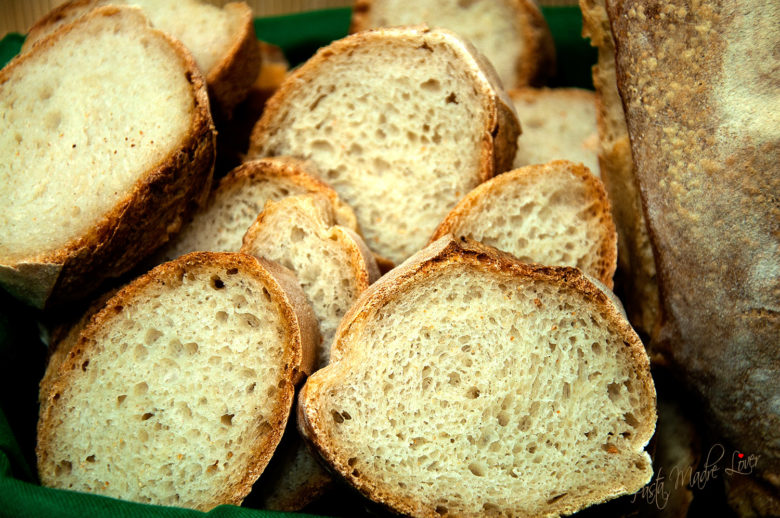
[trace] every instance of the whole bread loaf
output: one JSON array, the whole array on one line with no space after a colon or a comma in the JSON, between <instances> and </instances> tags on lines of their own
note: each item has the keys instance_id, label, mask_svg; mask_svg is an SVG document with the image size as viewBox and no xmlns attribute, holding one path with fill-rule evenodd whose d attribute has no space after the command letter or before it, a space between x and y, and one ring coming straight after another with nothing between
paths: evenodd
<instances>
[{"instance_id":1,"label":"whole bread loaf","mask_svg":"<svg viewBox=\"0 0 780 518\"><path fill-rule=\"evenodd\" d=\"M468 42L448 31L420 26L366 31L343 38L323 48L289 77L267 104L265 112L253 131L249 157L288 155L312 161L321 176L354 209L365 241L372 251L397 264L422 248L438 223L463 195L495 174L510 169L520 128L512 105L491 68Z\"/></svg>"},{"instance_id":2,"label":"whole bread loaf","mask_svg":"<svg viewBox=\"0 0 780 518\"><path fill-rule=\"evenodd\" d=\"M780 46L780 3L759 1L698 3L624 0L606 2L616 48L617 83L624 104L635 169L657 265L662 297L662 320L652 340L702 400L716 431L737 451L760 459L747 483L763 484L768 495L780 493L780 206L777 201L780 188L780 97L777 50Z\"/></svg>"},{"instance_id":3,"label":"whole bread loaf","mask_svg":"<svg viewBox=\"0 0 780 518\"><path fill-rule=\"evenodd\" d=\"M179 42L149 26L145 17L135 8L103 7L56 31L0 70L0 112L5 123L0 140L0 211L0 285L25 302L39 307L85 296L105 279L125 272L170 238L208 194L214 161L215 136L205 84L189 52Z\"/></svg>"},{"instance_id":4,"label":"whole bread loaf","mask_svg":"<svg viewBox=\"0 0 780 518\"><path fill-rule=\"evenodd\" d=\"M100 494L133 501L207 510L221 504L240 504L268 462L283 433L293 400L295 386L313 369L318 332L312 312L291 271L240 253L192 253L156 268L123 288L89 321L48 386L38 426L38 465L41 482L45 486Z\"/></svg>"},{"instance_id":5,"label":"whole bread loaf","mask_svg":"<svg viewBox=\"0 0 780 518\"><path fill-rule=\"evenodd\" d=\"M652 476L649 456L644 450L655 426L655 393L645 349L611 296L574 268L527 265L486 245L445 236L397 267L366 290L340 324L331 354L331 364L311 375L298 396L298 422L302 433L329 466L362 494L402 514L414 516L559 516L640 489Z\"/></svg>"},{"instance_id":6,"label":"whole bread loaf","mask_svg":"<svg viewBox=\"0 0 780 518\"><path fill-rule=\"evenodd\" d=\"M71 0L61 4L33 25L29 30L22 51L29 49L38 41L61 27L78 19L96 7L104 5L130 5L140 7L156 29L166 32L182 42L192 54L206 80L215 111L224 116L229 117L235 106L245 98L257 76L262 59L254 31L252 12L246 2L230 2L220 8L204 0Z\"/></svg>"}]
</instances>

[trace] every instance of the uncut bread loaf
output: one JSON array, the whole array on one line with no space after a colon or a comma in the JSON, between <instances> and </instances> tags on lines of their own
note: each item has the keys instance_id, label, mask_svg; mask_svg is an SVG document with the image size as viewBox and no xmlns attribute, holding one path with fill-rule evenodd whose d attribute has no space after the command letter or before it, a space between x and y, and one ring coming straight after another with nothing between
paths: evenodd
<instances>
[{"instance_id":1,"label":"uncut bread loaf","mask_svg":"<svg viewBox=\"0 0 780 518\"><path fill-rule=\"evenodd\" d=\"M583 35L590 38L592 45L598 47L598 62L593 68L593 79L596 95L598 139L598 158L602 177L612 206L615 223L618 234L618 267L616 275L616 290L621 297L632 325L646 336L650 336L660 317L659 291L655 261L650 243L650 239L634 172L629 138L623 106L618 92L615 65L615 45L610 28L604 0L580 0L580 7L583 14ZM659 356L651 353L654 361L662 360Z\"/></svg>"},{"instance_id":2,"label":"uncut bread loaf","mask_svg":"<svg viewBox=\"0 0 780 518\"><path fill-rule=\"evenodd\" d=\"M379 277L379 270L373 257L361 238L349 229L336 224L335 216L330 203L317 194L287 197L277 202L269 201L260 215L245 235L241 252L275 261L294 271L314 311L323 340L319 350L317 368L327 365L334 333L343 316L362 292ZM324 492L331 483L331 479L308 452L293 426L279 453L282 458L273 460L266 475L260 482L259 492L265 508L289 511L300 510Z\"/></svg>"},{"instance_id":3,"label":"uncut bread loaf","mask_svg":"<svg viewBox=\"0 0 780 518\"><path fill-rule=\"evenodd\" d=\"M321 175L355 211L364 237L372 251L397 264L421 248L438 223L463 195L498 172L508 170L514 157L519 125L510 101L500 88L491 67L482 60L472 46L449 31L421 27L370 30L350 36L323 48L290 76L270 100L262 117L254 128L249 151L249 157L287 155L312 160Z\"/></svg>"},{"instance_id":4,"label":"uncut bread loaf","mask_svg":"<svg viewBox=\"0 0 780 518\"><path fill-rule=\"evenodd\" d=\"M415 2L405 2L401 0L357 0L354 6L350 29L353 33L372 28L422 24L449 29L466 38L489 59L505 87L510 88L529 85L540 86L555 73L555 48L550 30L535 0L482 0L474 1L440 0L422 0Z\"/></svg>"},{"instance_id":5,"label":"uncut bread loaf","mask_svg":"<svg viewBox=\"0 0 780 518\"><path fill-rule=\"evenodd\" d=\"M655 392L644 347L612 297L575 268L528 265L480 243L444 236L372 285L351 308L338 329L331 355L331 364L311 375L298 396L298 422L302 433L329 466L362 494L402 514L414 516L559 516L640 489L652 476L650 458L643 449L653 433L655 422Z\"/></svg>"},{"instance_id":6,"label":"uncut bread loaf","mask_svg":"<svg viewBox=\"0 0 780 518\"><path fill-rule=\"evenodd\" d=\"M774 495L776 509L780 492L780 211L778 201L780 190L780 95L777 83L780 6L777 2L637 2L606 2L616 49L617 84L624 105L636 176L656 261L662 297L662 316L651 339L702 401L712 430L735 450L761 459L746 484L757 486L754 495Z\"/></svg>"},{"instance_id":7,"label":"uncut bread loaf","mask_svg":"<svg viewBox=\"0 0 780 518\"><path fill-rule=\"evenodd\" d=\"M245 98L257 76L262 59L254 31L252 12L246 2L230 2L220 8L203 0L70 0L60 5L37 22L30 28L22 50L30 49L34 44L59 28L80 18L96 7L104 5L130 5L140 7L155 27L178 39L189 49L206 80L211 98L218 114L229 117L235 106Z\"/></svg>"},{"instance_id":8,"label":"uncut bread loaf","mask_svg":"<svg viewBox=\"0 0 780 518\"><path fill-rule=\"evenodd\" d=\"M0 284L15 296L38 308L85 296L104 279L124 273L174 234L208 193L214 161L215 133L210 114L205 84L191 56L180 43L150 26L137 8L103 7L50 35L0 71L0 112L4 126L0 136L0 149L5 158L0 164Z\"/></svg>"},{"instance_id":9,"label":"uncut bread loaf","mask_svg":"<svg viewBox=\"0 0 780 518\"><path fill-rule=\"evenodd\" d=\"M447 234L467 237L507 252L524 262L577 267L611 289L617 258L617 238L609 203L602 183L583 165L560 160L548 163L528 166L505 173L486 182L467 194L447 216L432 235L431 242Z\"/></svg>"},{"instance_id":10,"label":"uncut bread loaf","mask_svg":"<svg viewBox=\"0 0 780 518\"><path fill-rule=\"evenodd\" d=\"M523 126L523 134L518 140L518 146L513 166L517 168L533 164L541 164L561 159L584 164L595 175L601 177L597 151L599 140L597 126L595 94L591 91L577 88L547 88L541 89L523 88L508 91Z\"/></svg>"},{"instance_id":11,"label":"uncut bread loaf","mask_svg":"<svg viewBox=\"0 0 780 518\"><path fill-rule=\"evenodd\" d=\"M269 460L283 433L293 399L295 387L313 368L318 337L314 317L292 273L277 265L239 253L193 253L158 267L124 287L91 319L64 361L46 396L46 404L38 425L38 465L41 482L46 486L101 494L134 501L207 510L221 504L240 504Z\"/></svg>"},{"instance_id":12,"label":"uncut bread loaf","mask_svg":"<svg viewBox=\"0 0 780 518\"><path fill-rule=\"evenodd\" d=\"M340 225L353 231L358 232L356 218L351 208L345 204L329 186L315 177L316 172L312 165L303 161L286 157L276 157L249 161L234 169L224 177L211 195L207 204L182 231L158 254L160 261L170 260L193 251L223 251L237 252L241 248L243 236L269 200L279 200L288 196L316 193L328 200L331 205L335 220Z\"/></svg>"}]
</instances>

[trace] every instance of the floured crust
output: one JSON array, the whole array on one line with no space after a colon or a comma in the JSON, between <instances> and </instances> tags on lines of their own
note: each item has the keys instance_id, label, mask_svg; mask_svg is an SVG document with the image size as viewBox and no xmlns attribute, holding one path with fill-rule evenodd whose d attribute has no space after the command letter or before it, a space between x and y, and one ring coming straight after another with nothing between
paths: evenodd
<instances>
[{"instance_id":1,"label":"floured crust","mask_svg":"<svg viewBox=\"0 0 780 518\"><path fill-rule=\"evenodd\" d=\"M451 235L443 237L416 254L373 285L361 296L341 322L332 351L331 365L319 371L309 378L300 393L297 408L299 430L309 444L339 476L365 496L397 513L413 516L438 516L434 509L427 508L422 502L405 500L387 489L374 486L367 477L358 475L349 463L329 441L332 419L318 410L318 398L340 384L341 371L350 369L352 349L361 345L348 342L350 334L367 325L371 315L389 301L399 297L417 282L450 263L466 263L484 271L502 275L522 276L576 290L594 302L606 315L610 325L622 338L641 385L644 398L642 422L646 424L632 440L632 447L641 452L654 432L655 416L655 390L649 370L649 361L643 345L612 299L576 269L567 267L550 267L520 263L507 254L473 241L455 238ZM571 508L557 511L563 513L572 512L597 502L573 502Z\"/></svg>"},{"instance_id":2,"label":"floured crust","mask_svg":"<svg viewBox=\"0 0 780 518\"><path fill-rule=\"evenodd\" d=\"M586 167L566 161L554 161L547 164L531 165L502 174L480 185L465 196L440 224L430 239L429 244L448 234L455 233L457 238L464 233L469 233L468 228L464 228L466 218L475 214L483 204L493 196L505 189L513 189L513 184L530 185L547 175L562 169L574 176L586 190L586 197L594 202L593 211L599 215L598 222L599 245L594 263L595 270L587 273L593 276L611 290L613 286L612 278L616 269L617 255L617 236L611 214L611 207L602 184ZM544 220L538 224L544 227Z\"/></svg>"},{"instance_id":3,"label":"floured crust","mask_svg":"<svg viewBox=\"0 0 780 518\"><path fill-rule=\"evenodd\" d=\"M282 436L293 400L295 388L313 369L314 355L314 341L319 338L312 312L292 273L273 263L234 253L198 252L184 256L177 260L161 265L127 285L109 300L101 311L92 317L58 370L58 375L44 396L45 400L38 424L38 437L37 452L39 468L43 468L51 452L51 435L55 433L59 414L69 411L64 407L71 381L82 374L84 361L88 362L92 349L99 346L95 338L100 329L112 325L112 320L126 309L131 309L136 299L143 296L148 289L160 286L175 286L187 272L200 269L224 270L238 268L245 274L251 275L267 289L280 312L288 340L285 349L273 416L271 429L253 445L250 458L243 470L243 475L235 486L214 488L214 492L201 508L208 509L221 504L240 504L269 461ZM44 483L52 474L40 472Z\"/></svg>"},{"instance_id":4,"label":"floured crust","mask_svg":"<svg viewBox=\"0 0 780 518\"><path fill-rule=\"evenodd\" d=\"M87 233L58 250L27 257L0 261L0 281L13 295L34 306L41 308L85 297L105 279L125 273L139 261L168 240L207 197L214 165L216 133L211 118L205 84L189 52L176 40L157 30L147 27L149 32L165 40L175 51L190 83L194 106L190 130L178 147L137 181L133 189ZM35 45L32 51L18 56L0 72L0 82L6 81L14 70L39 53L55 49L59 38L98 17L137 13L136 9L109 7L98 8L73 24L61 28Z\"/></svg>"},{"instance_id":5,"label":"floured crust","mask_svg":"<svg viewBox=\"0 0 780 518\"><path fill-rule=\"evenodd\" d=\"M506 88L520 87L529 85L534 86L542 86L555 72L555 51L553 39L544 17L536 3L532 0L505 0L506 7L515 14L514 24L516 28L517 36L522 39L521 47L523 51L515 61L514 81L504 81ZM375 27L372 17L372 10L375 3L382 0L356 0L354 7L349 32L354 33L370 29ZM417 23L427 23L432 26L438 26L435 18L428 20L417 20Z\"/></svg>"}]
</instances>

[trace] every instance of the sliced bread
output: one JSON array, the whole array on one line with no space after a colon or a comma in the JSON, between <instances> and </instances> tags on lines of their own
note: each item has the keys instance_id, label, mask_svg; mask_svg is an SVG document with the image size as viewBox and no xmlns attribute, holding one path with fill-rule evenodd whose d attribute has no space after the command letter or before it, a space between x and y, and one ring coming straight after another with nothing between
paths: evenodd
<instances>
[{"instance_id":1,"label":"sliced bread","mask_svg":"<svg viewBox=\"0 0 780 518\"><path fill-rule=\"evenodd\" d=\"M179 42L150 27L141 12L134 8L103 7L52 34L0 70L0 116L3 121L0 151L5 158L0 164L0 282L14 296L39 307L85 296L105 278L122 274L174 234L208 193L214 161L215 135L204 81L189 53Z\"/></svg>"},{"instance_id":2,"label":"sliced bread","mask_svg":"<svg viewBox=\"0 0 780 518\"><path fill-rule=\"evenodd\" d=\"M595 176L600 176L600 168L597 153L599 141L597 126L595 95L592 91L575 88L538 89L524 88L508 91L524 129L523 134L518 140L517 153L513 164L515 168L533 164L540 164L562 159L584 164Z\"/></svg>"},{"instance_id":3,"label":"sliced bread","mask_svg":"<svg viewBox=\"0 0 780 518\"><path fill-rule=\"evenodd\" d=\"M490 177L509 168L514 157L519 127L511 102L498 85L498 80L471 45L449 31L422 27L369 30L332 43L291 74L269 102L251 137L249 157L287 155L311 160L324 178L355 211L367 245L376 253L397 264L420 249L437 224L463 195Z\"/></svg>"},{"instance_id":4,"label":"sliced bread","mask_svg":"<svg viewBox=\"0 0 780 518\"><path fill-rule=\"evenodd\" d=\"M241 248L243 236L262 210L268 200L279 200L288 196L312 193L318 193L331 203L335 221L342 226L357 232L356 218L351 208L341 201L336 192L315 177L315 170L311 164L300 160L282 157L249 161L234 169L223 178L212 194L206 207L195 215L194 219L169 244L159 255L162 262L193 251L224 251L237 252Z\"/></svg>"},{"instance_id":5,"label":"sliced bread","mask_svg":"<svg viewBox=\"0 0 780 518\"><path fill-rule=\"evenodd\" d=\"M601 182L582 165L563 160L528 166L500 175L474 189L452 210L433 234L431 242L449 233L470 238L512 254L520 260L548 265L573 266L579 268L611 289L617 260L617 237L606 192Z\"/></svg>"},{"instance_id":6,"label":"sliced bread","mask_svg":"<svg viewBox=\"0 0 780 518\"><path fill-rule=\"evenodd\" d=\"M298 423L302 432L328 465L361 493L396 512L412 516L559 516L640 489L652 476L650 457L643 449L653 434L655 422L655 392L645 348L622 314L619 303L576 268L527 265L484 244L444 237L431 245L369 287L345 317L335 338L330 365L311 375L298 396Z\"/></svg>"},{"instance_id":7,"label":"sliced bread","mask_svg":"<svg viewBox=\"0 0 780 518\"><path fill-rule=\"evenodd\" d=\"M41 481L45 486L97 493L134 501L207 510L221 504L240 504L264 468L281 438L293 399L295 385L313 369L317 330L313 314L292 273L281 267L240 253L193 253L160 266L123 288L92 318L69 353L47 395L45 408L38 425L38 464Z\"/></svg>"},{"instance_id":8,"label":"sliced bread","mask_svg":"<svg viewBox=\"0 0 780 518\"><path fill-rule=\"evenodd\" d=\"M357 0L354 7L350 32L356 32L371 28L425 23L431 26L447 28L466 38L491 61L506 88L543 84L555 71L555 49L549 28L535 0L421 0L414 2L406 2L402 0Z\"/></svg>"},{"instance_id":9,"label":"sliced bread","mask_svg":"<svg viewBox=\"0 0 780 518\"><path fill-rule=\"evenodd\" d=\"M61 27L76 20L100 5L131 5L140 7L155 27L168 33L182 42L190 51L206 79L213 102L221 115L229 115L237 104L245 98L257 76L261 62L261 55L254 31L252 11L245 2L230 2L220 8L205 0L70 0L57 7L31 27L24 44L23 51L31 48L35 43Z\"/></svg>"}]
</instances>

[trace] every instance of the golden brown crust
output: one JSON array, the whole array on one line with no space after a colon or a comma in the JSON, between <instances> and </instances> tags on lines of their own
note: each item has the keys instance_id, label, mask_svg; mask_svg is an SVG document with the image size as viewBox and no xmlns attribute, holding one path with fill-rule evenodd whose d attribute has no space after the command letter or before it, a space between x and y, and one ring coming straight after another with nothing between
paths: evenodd
<instances>
[{"instance_id":1,"label":"golden brown crust","mask_svg":"<svg viewBox=\"0 0 780 518\"><path fill-rule=\"evenodd\" d=\"M225 503L240 505L269 461L283 434L294 397L295 387L313 369L314 355L314 340L318 335L313 315L292 273L278 265L242 254L233 253L196 252L159 266L127 285L114 295L98 313L92 317L81 333L75 346L69 351L47 393L38 424L38 442L36 450L39 466L43 466L50 452L49 444L58 412L68 412L63 408L72 378L83 373L80 367L97 345L95 337L99 330L111 325L114 318L128 308L151 287L165 286L173 290L185 274L197 269L240 269L244 274L252 276L265 287L276 304L286 331L287 341L280 378L283 382L276 393L277 404L273 416L269 421L272 426L254 446L242 478L232 487L216 488L212 501L204 504L203 510Z\"/></svg>"},{"instance_id":2,"label":"golden brown crust","mask_svg":"<svg viewBox=\"0 0 780 518\"><path fill-rule=\"evenodd\" d=\"M57 250L6 262L0 269L0 282L4 283L12 294L37 307L48 307L84 297L96 289L103 280L126 272L167 240L208 196L214 164L216 134L211 117L205 83L190 54L178 41L150 27L151 32L163 39L176 51L185 74L192 86L193 106L191 129L176 149L138 180L132 190L85 235ZM0 82L4 82L16 68L37 54L55 46L59 38L95 17L110 16L132 9L107 6L96 9L76 22L59 29L33 47L34 51L20 55L0 72Z\"/></svg>"},{"instance_id":3,"label":"golden brown crust","mask_svg":"<svg viewBox=\"0 0 780 518\"><path fill-rule=\"evenodd\" d=\"M365 476L356 476L347 459L342 459L330 445L327 419L317 408L316 400L319 394L339 378L339 369L348 368L350 347L360 347L346 342L351 328L363 328L376 310L424 278L450 263L466 263L480 270L495 274L517 276L551 283L581 293L600 308L614 332L620 335L627 349L643 392L644 414L638 420L649 425L632 437L631 445L638 450L642 450L653 434L656 417L654 384L649 372L649 360L642 343L611 298L577 269L568 267L552 267L520 263L510 255L472 240L445 235L390 272L361 295L343 319L336 334L331 354L331 365L312 375L300 391L296 411L300 433L315 452L320 455L336 474L365 496L397 513L419 516L438 516L433 509L427 509L423 503L407 501L390 492L374 486ZM572 512L580 508L574 507L566 512Z\"/></svg>"},{"instance_id":4,"label":"golden brown crust","mask_svg":"<svg viewBox=\"0 0 780 518\"><path fill-rule=\"evenodd\" d=\"M780 38L776 20L780 15L780 4L718 1L703 3L624 0L606 3L615 40L618 86L625 110L636 173L657 264L664 313L654 340L665 351L678 372L704 402L712 426L739 451L761 456L756 475L776 491L780 488L780 416L775 395L780 394L780 289L780 217L776 193L780 192L780 172L776 158L780 152L776 110L769 108L777 90L776 51Z\"/></svg>"},{"instance_id":5,"label":"golden brown crust","mask_svg":"<svg viewBox=\"0 0 780 518\"><path fill-rule=\"evenodd\" d=\"M506 185L517 182L532 183L538 178L559 169L564 168L581 181L586 191L586 196L594 202L594 210L599 216L599 224L600 236L596 272L590 272L598 280L611 290L613 286L612 278L616 269L617 257L617 236L611 214L611 207L602 183L581 164L576 164L563 160L543 164L526 166L500 175L480 185L465 196L447 215L434 232L428 243L431 243L445 235L455 232L462 225L464 218L476 210L478 205L495 193L500 192Z\"/></svg>"},{"instance_id":6,"label":"golden brown crust","mask_svg":"<svg viewBox=\"0 0 780 518\"><path fill-rule=\"evenodd\" d=\"M465 60L475 82L486 95L483 109L489 114L481 139L482 153L479 170L476 174L480 183L511 167L520 130L513 104L501 87L493 69L484 65L483 59L471 44L451 32L440 29L430 29L425 26L411 27L374 29L351 35L321 49L303 65L291 74L267 103L263 115L253 129L248 156L253 157L260 156L267 136L274 133L277 114L284 108L293 92L313 79L326 64L333 55L350 52L353 48L386 38L417 41L421 45L429 39L445 41L455 53ZM266 150L270 156L275 156L274 150Z\"/></svg>"}]
</instances>

